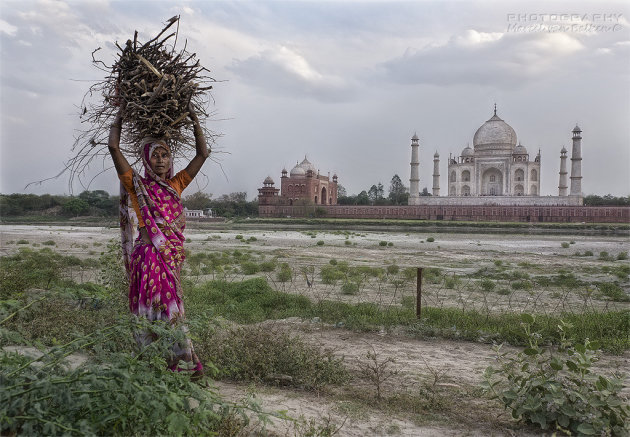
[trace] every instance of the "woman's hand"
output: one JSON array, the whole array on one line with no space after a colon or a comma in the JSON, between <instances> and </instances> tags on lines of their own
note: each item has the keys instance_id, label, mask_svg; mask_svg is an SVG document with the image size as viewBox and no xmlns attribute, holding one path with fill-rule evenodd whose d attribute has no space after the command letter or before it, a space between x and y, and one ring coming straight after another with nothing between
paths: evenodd
<instances>
[{"instance_id":1,"label":"woman's hand","mask_svg":"<svg viewBox=\"0 0 630 437\"><path fill-rule=\"evenodd\" d=\"M187 173L193 178L194 178L201 168L206 159L208 158L210 153L206 145L206 140L197 115L194 109L192 102L190 102L188 106L188 111L189 117L193 123L193 128L196 145L196 154L189 164L186 168Z\"/></svg>"}]
</instances>

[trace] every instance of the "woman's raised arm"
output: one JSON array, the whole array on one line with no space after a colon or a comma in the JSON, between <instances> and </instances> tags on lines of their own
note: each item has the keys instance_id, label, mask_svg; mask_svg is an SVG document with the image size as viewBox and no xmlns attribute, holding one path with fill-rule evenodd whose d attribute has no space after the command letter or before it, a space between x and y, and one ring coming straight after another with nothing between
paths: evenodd
<instances>
[{"instance_id":1,"label":"woman's raised arm","mask_svg":"<svg viewBox=\"0 0 630 437\"><path fill-rule=\"evenodd\" d=\"M200 170L205 161L209 156L210 153L206 144L206 140L197 115L194 110L191 103L189 106L189 116L193 122L196 147L196 154L185 169L191 178L194 178Z\"/></svg>"},{"instance_id":2,"label":"woman's raised arm","mask_svg":"<svg viewBox=\"0 0 630 437\"><path fill-rule=\"evenodd\" d=\"M126 105L122 103L114 122L110 128L108 144L108 148L111 155L118 174L123 174L129 171L131 167L119 148L122 126L122 119L124 110Z\"/></svg>"}]
</instances>

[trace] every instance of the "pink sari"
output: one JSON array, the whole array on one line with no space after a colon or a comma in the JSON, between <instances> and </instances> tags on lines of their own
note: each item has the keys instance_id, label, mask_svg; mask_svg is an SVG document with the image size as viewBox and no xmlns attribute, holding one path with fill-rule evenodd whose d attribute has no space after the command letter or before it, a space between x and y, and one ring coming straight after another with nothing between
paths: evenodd
<instances>
[{"instance_id":1,"label":"pink sari","mask_svg":"<svg viewBox=\"0 0 630 437\"><path fill-rule=\"evenodd\" d=\"M141 177L134 170L133 175L133 182L143 222L152 243L146 244L139 235L133 244L133 222L130 216L135 213L130 204L126 190L121 184L121 235L123 255L129 280L129 306L132 313L137 316L144 317L151 321L159 320L167 321L174 327L186 332L184 307L182 299L183 295L180 279L181 266L185 258L183 244L185 240L183 233L185 226L185 218L179 194L167 181L159 177L151 170L149 162L152 152L158 147L168 148L158 142L149 142L144 145L143 163L145 170L145 176ZM194 351L191 340L187 338L185 343L173 345L169 362L169 369L174 370L202 371L203 367ZM135 337L142 347L154 340L151 333L143 333ZM167 175L167 179L172 176L172 166Z\"/></svg>"}]
</instances>

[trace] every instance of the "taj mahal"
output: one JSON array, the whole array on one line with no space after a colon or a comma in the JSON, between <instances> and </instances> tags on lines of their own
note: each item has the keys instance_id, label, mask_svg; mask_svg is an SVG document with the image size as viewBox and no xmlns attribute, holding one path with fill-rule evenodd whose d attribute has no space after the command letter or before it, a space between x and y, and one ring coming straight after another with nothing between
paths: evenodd
<instances>
[{"instance_id":1,"label":"taj mahal","mask_svg":"<svg viewBox=\"0 0 630 437\"><path fill-rule=\"evenodd\" d=\"M415 133L411 140L411 161L409 205L467 204L522 205L582 205L583 199L581 188L581 130L577 125L572 132L573 147L571 161L570 191L567 182L567 150L563 147L560 151L558 196L540 196L541 154L539 150L533 160L525 146L518 142L516 133L512 127L498 116L495 104L494 115L476 130L473 139L473 147L468 146L463 149L460 156L449 156L447 172L447 195L440 197L440 157L436 151L433 160L433 179L432 196L419 196L419 170L420 164L418 159L419 139Z\"/></svg>"},{"instance_id":2,"label":"taj mahal","mask_svg":"<svg viewBox=\"0 0 630 437\"><path fill-rule=\"evenodd\" d=\"M436 150L432 163L422 167L419 158L420 139L415 133L411 139L411 152L408 205L341 205L337 203L338 175L322 174L306 157L289 171L282 169L280 188L276 188L273 180L269 175L258 190L259 217L319 217L361 219L397 219L467 221L617 223L630 223L630 207L614 206L584 206L582 189L582 131L577 124L571 132L572 148L570 158L564 146L560 149L557 195L542 195L541 190L541 153L539 149L533 158L525 145L520 142L514 129L498 115L495 104L493 115L477 129L472 140L472 147L466 146L459 156L448 156L445 194L440 194L440 157ZM419 194L420 171L431 171L432 166L432 191L430 196ZM570 159L570 174L568 165Z\"/></svg>"}]
</instances>

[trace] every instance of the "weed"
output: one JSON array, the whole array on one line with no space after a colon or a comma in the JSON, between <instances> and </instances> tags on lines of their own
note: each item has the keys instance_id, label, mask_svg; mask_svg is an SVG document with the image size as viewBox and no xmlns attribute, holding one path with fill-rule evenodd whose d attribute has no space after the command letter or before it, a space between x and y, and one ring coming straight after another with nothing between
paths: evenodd
<instances>
[{"instance_id":1,"label":"weed","mask_svg":"<svg viewBox=\"0 0 630 437\"><path fill-rule=\"evenodd\" d=\"M630 296L620 287L614 283L601 283L597 286L601 295L613 301L620 302L630 302Z\"/></svg>"},{"instance_id":2,"label":"weed","mask_svg":"<svg viewBox=\"0 0 630 437\"><path fill-rule=\"evenodd\" d=\"M389 357L382 359L376 351L373 345L369 344L372 351L368 350L365 356L367 360L363 361L359 361L358 364L362 376L373 384L376 390L376 399L380 401L382 398L382 391L384 382L399 373L399 369L391 367L395 362L394 357Z\"/></svg>"},{"instance_id":3,"label":"weed","mask_svg":"<svg viewBox=\"0 0 630 437\"><path fill-rule=\"evenodd\" d=\"M222 332L203 333L196 348L208 358L217 367L220 377L242 381L250 380L272 384L283 384L311 390L320 388L328 384L339 384L349 380L349 374L343 364L343 358L336 358L331 351L309 345L300 338L276 328L267 326L245 326Z\"/></svg>"},{"instance_id":4,"label":"weed","mask_svg":"<svg viewBox=\"0 0 630 437\"><path fill-rule=\"evenodd\" d=\"M541 429L559 430L567 434L588 435L624 435L630 432L630 408L619 395L623 386L621 378L598 375L591 369L592 364L598 360L598 345L586 339L583 343L570 340L566 331L571 326L562 322L558 327L560 335L560 345L557 351L548 350L541 345L541 336L532 329L535 318L528 314L523 314L524 330L527 336L528 343L525 349L517 354L503 353L497 347L497 358L500 365L499 369L488 367L484 375L485 379L484 388L511 410L514 418L539 425Z\"/></svg>"},{"instance_id":5,"label":"weed","mask_svg":"<svg viewBox=\"0 0 630 437\"><path fill-rule=\"evenodd\" d=\"M490 292L494 290L496 286L496 283L490 279L483 279L480 283L481 288L486 292Z\"/></svg>"}]
</instances>

